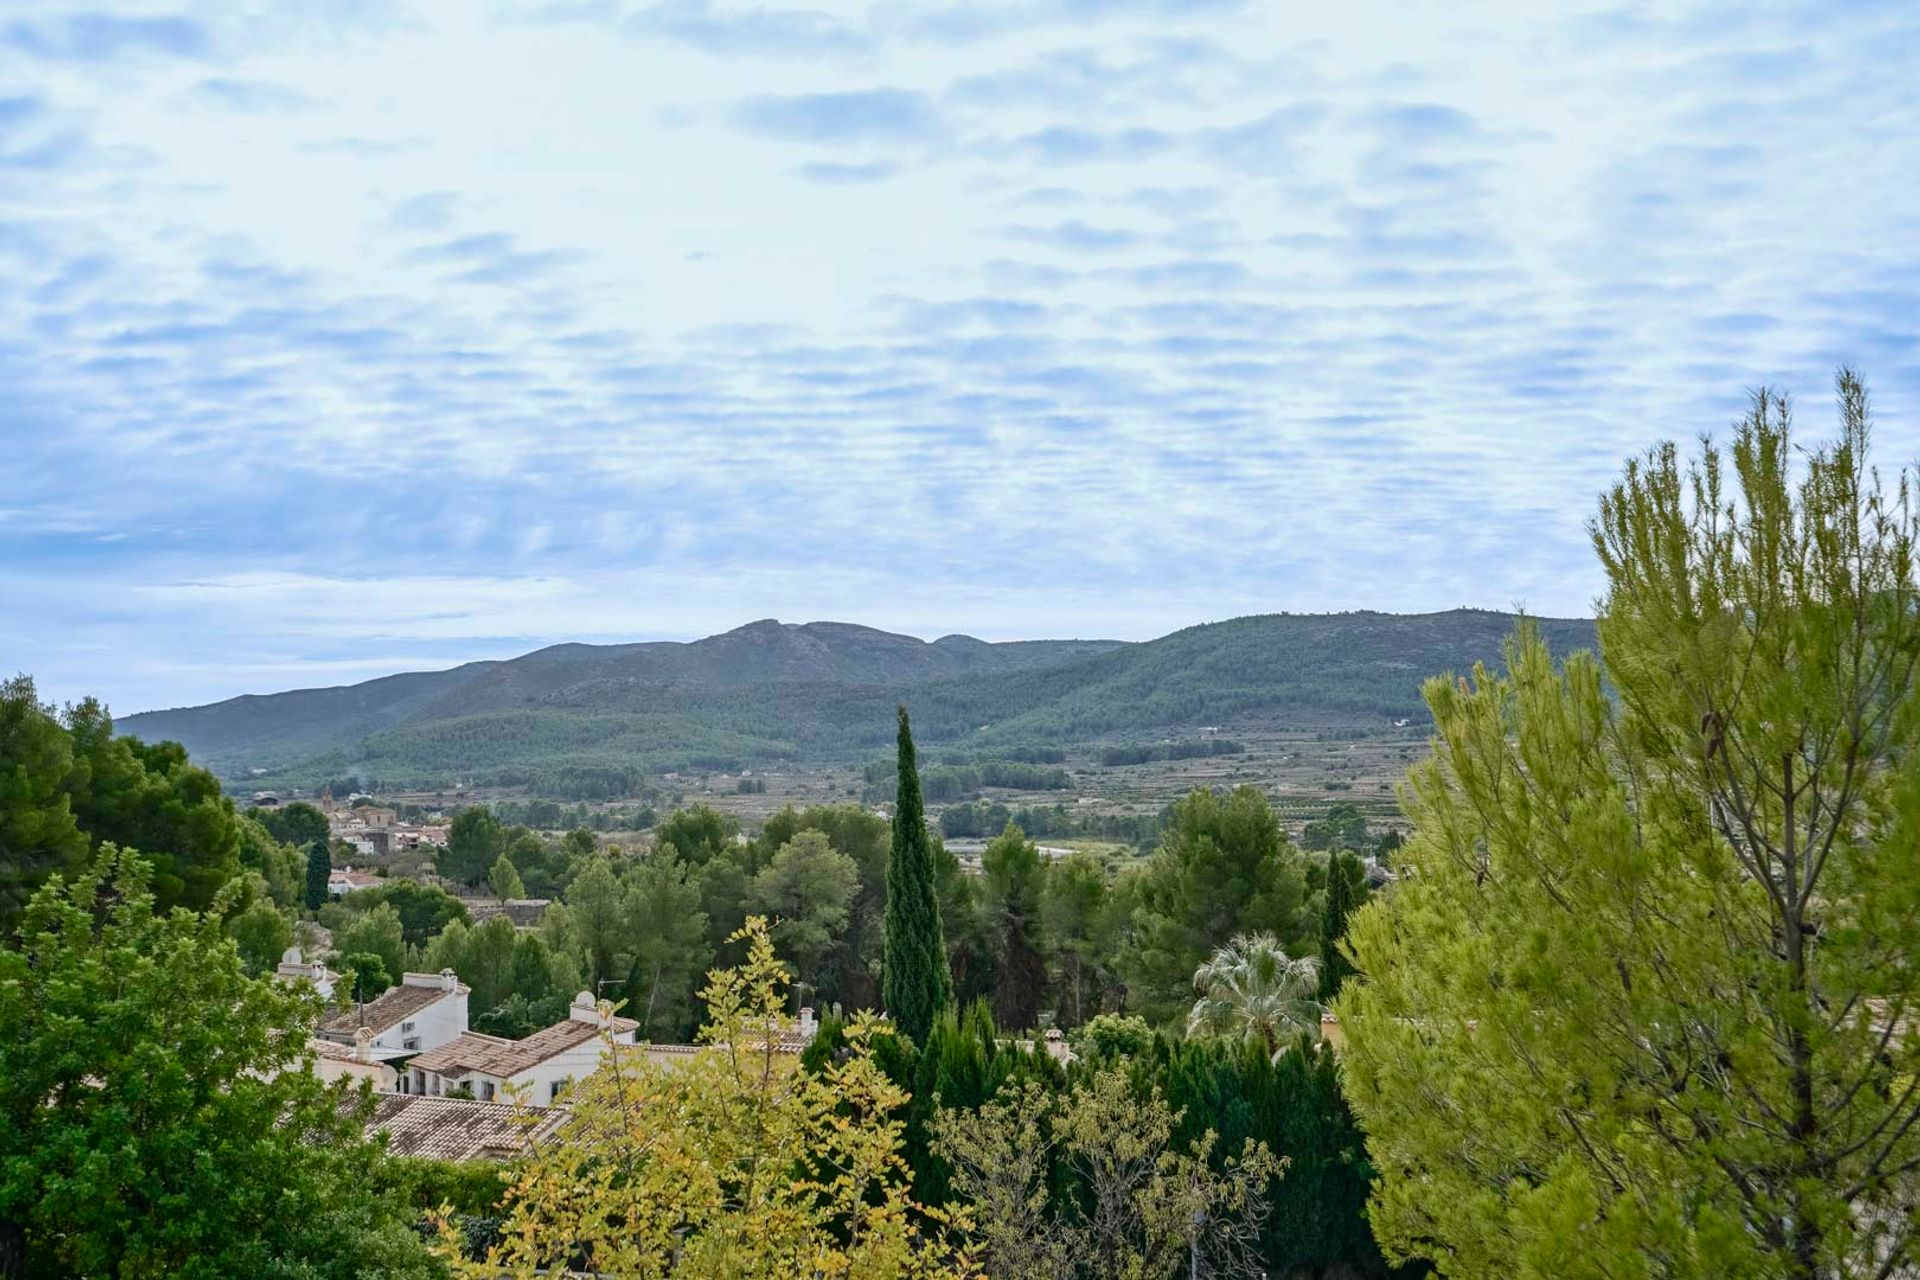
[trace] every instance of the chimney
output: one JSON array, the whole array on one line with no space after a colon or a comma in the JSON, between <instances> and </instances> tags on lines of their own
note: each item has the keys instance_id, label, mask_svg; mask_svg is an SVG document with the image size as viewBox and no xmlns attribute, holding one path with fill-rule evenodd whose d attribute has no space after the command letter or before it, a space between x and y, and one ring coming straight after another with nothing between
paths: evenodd
<instances>
[{"instance_id":1,"label":"chimney","mask_svg":"<svg viewBox=\"0 0 1920 1280\"><path fill-rule=\"evenodd\" d=\"M453 991L458 988L458 979L454 971L450 968L443 968L440 972L441 985L444 990Z\"/></svg>"},{"instance_id":2,"label":"chimney","mask_svg":"<svg viewBox=\"0 0 1920 1280\"><path fill-rule=\"evenodd\" d=\"M355 1061L366 1063L372 1062L371 1045L374 1035L371 1028L363 1025L355 1031L355 1044L352 1051L352 1056Z\"/></svg>"},{"instance_id":3,"label":"chimney","mask_svg":"<svg viewBox=\"0 0 1920 1280\"><path fill-rule=\"evenodd\" d=\"M817 1030L814 1007L805 1006L800 1009L799 1017L798 1032L803 1039L811 1041Z\"/></svg>"}]
</instances>

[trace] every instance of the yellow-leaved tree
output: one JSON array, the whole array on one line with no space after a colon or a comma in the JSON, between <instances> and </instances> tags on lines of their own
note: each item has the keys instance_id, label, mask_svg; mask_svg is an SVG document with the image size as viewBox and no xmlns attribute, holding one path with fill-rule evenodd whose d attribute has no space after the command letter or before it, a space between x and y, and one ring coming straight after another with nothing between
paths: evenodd
<instances>
[{"instance_id":1,"label":"yellow-leaved tree","mask_svg":"<svg viewBox=\"0 0 1920 1280\"><path fill-rule=\"evenodd\" d=\"M450 1231L441 1248L456 1274L489 1277L573 1272L622 1277L967 1277L976 1274L965 1254L947 1241L948 1215L910 1200L899 1113L910 1098L875 1063L872 1044L888 1024L867 1014L846 1027L846 1051L817 1075L801 1070L797 1054L781 1042L788 980L763 918L755 917L734 936L749 945L743 965L711 972L704 995L709 1012L700 1053L674 1067L650 1063L640 1048L616 1047L570 1097L572 1120L526 1160L509 1189L501 1238L483 1261L464 1260Z\"/></svg>"}]
</instances>

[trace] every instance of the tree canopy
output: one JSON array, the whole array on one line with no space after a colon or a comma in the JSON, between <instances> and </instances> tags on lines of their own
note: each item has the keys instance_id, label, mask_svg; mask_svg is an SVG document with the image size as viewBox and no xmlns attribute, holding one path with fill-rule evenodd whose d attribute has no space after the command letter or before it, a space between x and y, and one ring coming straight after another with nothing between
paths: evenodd
<instances>
[{"instance_id":1,"label":"tree canopy","mask_svg":"<svg viewBox=\"0 0 1920 1280\"><path fill-rule=\"evenodd\" d=\"M903 705L897 711L897 789L891 851L888 866L883 980L886 1010L900 1029L916 1042L923 1041L935 1018L952 1000L952 985L929 835L926 825L908 712Z\"/></svg>"},{"instance_id":2,"label":"tree canopy","mask_svg":"<svg viewBox=\"0 0 1920 1280\"><path fill-rule=\"evenodd\" d=\"M22 950L0 950L0 1254L29 1275L81 1274L135 1277L340 1277L427 1274L430 1263L393 1204L368 1189L380 1151L361 1136L366 1106L342 1083L328 1086L298 1065L315 1011L313 995L279 983L250 979L215 915L157 914L146 861L108 844L92 870L71 881L54 878L35 896L24 918Z\"/></svg>"},{"instance_id":3,"label":"tree canopy","mask_svg":"<svg viewBox=\"0 0 1920 1280\"><path fill-rule=\"evenodd\" d=\"M1382 1175L1371 1218L1389 1255L1432 1258L1454 1277L1885 1277L1913 1272L1920 1204L1920 1043L1910 1030L1920 1002L1920 609L1914 583L1916 523L1905 478L1891 491L1869 470L1865 392L1841 374L1842 437L1795 457L1785 402L1762 392L1727 452L1708 444L1690 467L1667 445L1629 467L1591 526L1607 585L1599 625L1601 659L1575 654L1561 668L1529 628L1509 644L1507 674L1428 682L1437 754L1411 775L1412 838L1397 854L1401 883L1353 915L1348 940L1361 974L1336 1003L1347 1031L1346 1080Z\"/></svg>"}]
</instances>

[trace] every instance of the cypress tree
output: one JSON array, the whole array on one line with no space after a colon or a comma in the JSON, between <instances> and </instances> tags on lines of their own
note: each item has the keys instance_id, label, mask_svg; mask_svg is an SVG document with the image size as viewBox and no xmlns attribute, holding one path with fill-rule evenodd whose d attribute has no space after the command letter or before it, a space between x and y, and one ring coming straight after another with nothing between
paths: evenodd
<instances>
[{"instance_id":1,"label":"cypress tree","mask_svg":"<svg viewBox=\"0 0 1920 1280\"><path fill-rule=\"evenodd\" d=\"M1355 969L1340 951L1338 944L1345 938L1348 918L1361 901L1361 885L1365 870L1353 855L1337 850L1330 856L1327 871L1327 883L1321 933L1320 1000L1331 1000L1338 992L1342 983Z\"/></svg>"},{"instance_id":2,"label":"cypress tree","mask_svg":"<svg viewBox=\"0 0 1920 1280\"><path fill-rule=\"evenodd\" d=\"M887 877L883 995L886 1010L903 1033L923 1045L937 1015L951 1003L952 991L930 847L907 708L898 707L897 793Z\"/></svg>"},{"instance_id":3,"label":"cypress tree","mask_svg":"<svg viewBox=\"0 0 1920 1280\"><path fill-rule=\"evenodd\" d=\"M304 903L309 910L316 910L327 901L331 864L329 848L325 840L316 840L310 845L307 860Z\"/></svg>"}]
</instances>

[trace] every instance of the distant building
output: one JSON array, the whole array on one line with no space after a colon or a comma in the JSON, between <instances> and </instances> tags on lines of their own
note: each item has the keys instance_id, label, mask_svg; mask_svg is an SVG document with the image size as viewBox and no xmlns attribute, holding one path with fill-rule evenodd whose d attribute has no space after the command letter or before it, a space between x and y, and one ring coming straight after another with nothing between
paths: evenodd
<instances>
[{"instance_id":1,"label":"distant building","mask_svg":"<svg viewBox=\"0 0 1920 1280\"><path fill-rule=\"evenodd\" d=\"M450 968L437 974L405 973L400 984L373 1001L342 1012L321 1022L315 1033L322 1039L350 1047L357 1044L359 1030L369 1030L368 1051L373 1058L384 1061L436 1049L467 1032L470 989L459 982Z\"/></svg>"},{"instance_id":2,"label":"distant building","mask_svg":"<svg viewBox=\"0 0 1920 1280\"><path fill-rule=\"evenodd\" d=\"M572 1083L599 1067L609 1043L631 1046L638 1022L601 1012L590 992L582 991L573 999L568 1018L519 1041L469 1031L411 1060L401 1087L410 1094L441 1097L452 1089L465 1088L479 1102L518 1097L531 1103L550 1104L558 1100Z\"/></svg>"},{"instance_id":3,"label":"distant building","mask_svg":"<svg viewBox=\"0 0 1920 1280\"><path fill-rule=\"evenodd\" d=\"M388 1154L460 1161L506 1161L527 1153L531 1145L553 1136L570 1118L566 1109L479 1102L399 1093L378 1096L375 1113L367 1128L368 1137L385 1134Z\"/></svg>"},{"instance_id":4,"label":"distant building","mask_svg":"<svg viewBox=\"0 0 1920 1280\"><path fill-rule=\"evenodd\" d=\"M276 977L287 982L307 982L313 987L323 1000L332 1001L339 975L333 974L323 962L304 963L301 947L295 946L287 949L276 969Z\"/></svg>"},{"instance_id":5,"label":"distant building","mask_svg":"<svg viewBox=\"0 0 1920 1280\"><path fill-rule=\"evenodd\" d=\"M368 873L355 871L350 867L332 870L329 875L328 892L332 897L339 897L359 889L376 887L383 882L380 877Z\"/></svg>"},{"instance_id":6,"label":"distant building","mask_svg":"<svg viewBox=\"0 0 1920 1280\"><path fill-rule=\"evenodd\" d=\"M777 1032L773 1048L776 1054L797 1056L805 1050L817 1033L818 1027L814 1011L810 1006L801 1009L798 1021L790 1025L783 1024ZM710 1047L702 1045L643 1043L637 1047L651 1064L667 1066L679 1066Z\"/></svg>"},{"instance_id":7,"label":"distant building","mask_svg":"<svg viewBox=\"0 0 1920 1280\"><path fill-rule=\"evenodd\" d=\"M392 1092L399 1076L393 1067L372 1057L371 1037L363 1028L352 1048L315 1037L310 1039L311 1071L322 1079L329 1081L345 1078L368 1080L376 1092Z\"/></svg>"}]
</instances>

